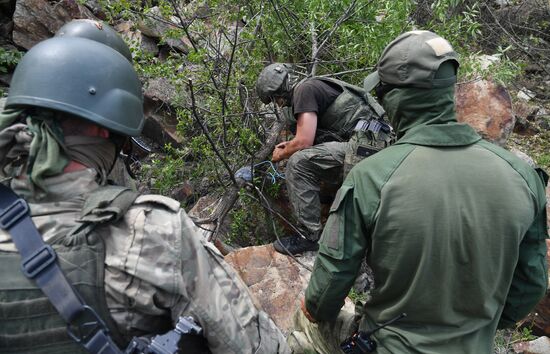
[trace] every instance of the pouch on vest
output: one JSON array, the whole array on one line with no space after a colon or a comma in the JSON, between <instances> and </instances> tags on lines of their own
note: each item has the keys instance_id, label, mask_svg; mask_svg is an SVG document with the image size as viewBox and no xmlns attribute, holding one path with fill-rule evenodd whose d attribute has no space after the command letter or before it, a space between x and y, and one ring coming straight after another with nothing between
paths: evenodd
<instances>
[{"instance_id":1,"label":"pouch on vest","mask_svg":"<svg viewBox=\"0 0 550 354\"><path fill-rule=\"evenodd\" d=\"M354 166L365 158L371 156L391 144L391 132L387 133L383 131L375 131L367 129L363 130L357 128L350 140L349 140L344 159L344 165L343 174L344 179ZM378 122L374 120L370 122Z\"/></svg>"},{"instance_id":2,"label":"pouch on vest","mask_svg":"<svg viewBox=\"0 0 550 354\"><path fill-rule=\"evenodd\" d=\"M47 297L35 283L23 275L20 268L21 257L18 253L8 252L0 252L0 266L4 274L4 280L0 289L0 323L0 352L4 354L21 353L29 354L56 353L64 354L83 353L88 353L82 346L74 341L67 333L67 324L60 316ZM82 232L68 237L58 237L50 244L56 253L59 265L68 280L88 306L92 307L107 324L115 340L119 345L123 344L107 307L103 280L104 276L104 245L99 236L93 233L88 234Z\"/></svg>"},{"instance_id":3,"label":"pouch on vest","mask_svg":"<svg viewBox=\"0 0 550 354\"><path fill-rule=\"evenodd\" d=\"M344 256L345 228L346 227L344 218L343 218L337 213L343 206L343 202L347 195L353 191L353 187L348 185L342 185L338 191L330 208L329 214L329 218L326 224L319 242L319 252L336 259L342 259Z\"/></svg>"},{"instance_id":4,"label":"pouch on vest","mask_svg":"<svg viewBox=\"0 0 550 354\"><path fill-rule=\"evenodd\" d=\"M120 335L107 307L104 286L104 266L105 250L101 237L93 231L93 226L99 223L115 221L122 217L138 194L125 188L112 186L97 189L89 195L82 211L83 227L75 228L71 233L55 235L48 242L56 253L58 262L66 278L87 306L92 308L107 325L119 347L124 347L124 341ZM0 267L5 272L4 280L0 285L0 320L3 324L0 328L0 353L88 353L85 349L67 335L67 324L61 317L48 298L36 284L22 273L20 269L21 256L17 253L0 251Z\"/></svg>"},{"instance_id":5,"label":"pouch on vest","mask_svg":"<svg viewBox=\"0 0 550 354\"><path fill-rule=\"evenodd\" d=\"M317 77L316 79L323 81L327 83L340 86L343 91L328 108L324 114L318 118L318 129L320 128L331 132L340 137L340 141L348 141L351 137L358 121L362 120L369 121L373 119L377 120L382 118L383 112L379 113L366 99L364 88L358 86L352 85L343 81L331 78Z\"/></svg>"}]
</instances>

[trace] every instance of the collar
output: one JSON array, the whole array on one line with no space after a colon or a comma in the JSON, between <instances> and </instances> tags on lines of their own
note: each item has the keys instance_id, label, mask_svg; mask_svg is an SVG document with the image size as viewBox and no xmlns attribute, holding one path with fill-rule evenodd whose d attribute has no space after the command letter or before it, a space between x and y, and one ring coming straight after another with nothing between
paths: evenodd
<instances>
[{"instance_id":1,"label":"collar","mask_svg":"<svg viewBox=\"0 0 550 354\"><path fill-rule=\"evenodd\" d=\"M98 188L99 184L96 181L97 172L93 169L89 168L82 170L61 174L50 177L44 179L44 183L47 188L48 192L45 196L38 198L33 187L30 183L27 178L21 179L12 179L11 184L11 188L28 202L35 203L45 203L63 201L88 193Z\"/></svg>"},{"instance_id":2,"label":"collar","mask_svg":"<svg viewBox=\"0 0 550 354\"><path fill-rule=\"evenodd\" d=\"M429 146L464 146L473 144L482 139L475 131L472 127L464 123L449 122L444 124L440 124L420 125L412 128L406 132L404 136L395 143L396 145L401 144L409 144Z\"/></svg>"}]
</instances>

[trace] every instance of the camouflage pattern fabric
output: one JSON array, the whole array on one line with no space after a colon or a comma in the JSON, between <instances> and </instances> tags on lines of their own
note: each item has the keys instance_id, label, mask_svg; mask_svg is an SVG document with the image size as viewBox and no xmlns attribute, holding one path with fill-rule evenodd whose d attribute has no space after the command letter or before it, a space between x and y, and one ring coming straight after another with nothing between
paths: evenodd
<instances>
[{"instance_id":1,"label":"camouflage pattern fabric","mask_svg":"<svg viewBox=\"0 0 550 354\"><path fill-rule=\"evenodd\" d=\"M320 183L322 181L342 183L342 169L345 153L347 149L347 142L329 142L316 145L306 149L301 150L293 154L289 159L286 167L285 174L288 195L295 215L297 219L297 226L301 233L310 240L317 241L323 228L321 222Z\"/></svg>"},{"instance_id":2,"label":"camouflage pattern fabric","mask_svg":"<svg viewBox=\"0 0 550 354\"><path fill-rule=\"evenodd\" d=\"M390 136L382 132L374 133L370 131L357 131L352 136L348 143L345 155L343 176L345 177L355 165L365 158L381 150L390 145Z\"/></svg>"},{"instance_id":3,"label":"camouflage pattern fabric","mask_svg":"<svg viewBox=\"0 0 550 354\"><path fill-rule=\"evenodd\" d=\"M135 335L156 333L161 329L172 328L179 316L191 315L202 325L211 353L291 353L282 334L266 314L255 307L247 288L242 281L213 246L200 237L196 227L176 200L157 195L143 195L138 197L123 218L112 224L100 225L95 230L105 241L105 288L108 306L120 332L128 339ZM12 180L12 188L29 201L33 220L46 241L66 234L76 227L88 193L98 188L95 169L88 169L45 179L50 193L36 204L25 180ZM9 235L0 230L0 251L16 251Z\"/></svg>"},{"instance_id":4,"label":"camouflage pattern fabric","mask_svg":"<svg viewBox=\"0 0 550 354\"><path fill-rule=\"evenodd\" d=\"M358 321L359 317L342 309L334 321L328 322L312 323L306 318L301 309L298 309L293 317L294 330L289 336L288 343L294 354L330 354L341 353L340 344L358 330Z\"/></svg>"},{"instance_id":5,"label":"camouflage pattern fabric","mask_svg":"<svg viewBox=\"0 0 550 354\"><path fill-rule=\"evenodd\" d=\"M347 173L353 166L365 157L357 155L357 148L362 147L368 147L372 152L380 150L388 144L385 140L377 140L378 137L371 132L354 132L349 142L329 142L316 145L296 152L289 158L286 168L286 182L289 198L296 217L299 231L310 240L317 241L323 228L321 221L320 182L323 181L340 184Z\"/></svg>"}]
</instances>

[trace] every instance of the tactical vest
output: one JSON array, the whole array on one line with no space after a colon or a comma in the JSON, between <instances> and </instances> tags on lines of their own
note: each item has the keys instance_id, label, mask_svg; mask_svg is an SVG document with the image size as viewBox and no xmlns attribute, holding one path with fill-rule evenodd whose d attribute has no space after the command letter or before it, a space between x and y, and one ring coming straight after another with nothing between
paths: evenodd
<instances>
[{"instance_id":1,"label":"tactical vest","mask_svg":"<svg viewBox=\"0 0 550 354\"><path fill-rule=\"evenodd\" d=\"M322 115L318 117L315 144L317 144L328 141L348 141L352 134L356 125L359 120L369 120L373 118L380 118L384 111L377 107L372 107L372 104L367 101L367 96L363 88L336 79L321 77L314 78L326 83L338 85L341 88L342 92L333 102ZM297 124L291 107L288 107L282 110L284 116L291 125ZM306 79L299 82L297 86L306 80Z\"/></svg>"},{"instance_id":2,"label":"tactical vest","mask_svg":"<svg viewBox=\"0 0 550 354\"><path fill-rule=\"evenodd\" d=\"M42 291L22 273L20 268L21 258L18 253L0 251L0 264L3 280L0 284L0 352L4 354L21 353L45 354L54 353L59 354L88 353L67 334L67 325ZM48 241L57 254L59 264L68 280L78 292L88 306L92 308L107 325L113 338L120 348L125 348L127 344L118 331L107 306L104 285L104 266L105 252L103 240L93 229L94 225L104 222L112 222L121 218L138 195L123 187L108 186L100 188L89 195L82 211L83 228L70 233L57 235Z\"/></svg>"}]
</instances>

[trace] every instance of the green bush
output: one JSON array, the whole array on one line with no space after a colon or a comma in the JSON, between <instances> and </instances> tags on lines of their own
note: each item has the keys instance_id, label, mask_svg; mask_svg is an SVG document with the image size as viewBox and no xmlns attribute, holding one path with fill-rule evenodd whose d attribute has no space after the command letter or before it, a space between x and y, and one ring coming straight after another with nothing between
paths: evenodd
<instances>
[{"instance_id":1,"label":"green bush","mask_svg":"<svg viewBox=\"0 0 550 354\"><path fill-rule=\"evenodd\" d=\"M0 47L0 73L6 73L14 69L23 55L23 53L16 50L8 50L4 48Z\"/></svg>"},{"instance_id":2,"label":"green bush","mask_svg":"<svg viewBox=\"0 0 550 354\"><path fill-rule=\"evenodd\" d=\"M495 54L501 59L489 69L482 70L472 53L481 53L478 44L480 33L480 1L464 0L382 0L378 1L288 0L269 1L257 0L221 0L178 2L164 0L139 2L100 0L110 19L151 20L153 3L159 7L161 19L165 24L177 20L170 30L164 33L160 43L167 43L169 39L185 39L190 53L171 52L166 59L162 60L140 50L136 43L131 43L136 67L143 78L165 78L176 87L177 97L173 103L178 121L177 130L184 143L177 149L166 149L167 158L154 160L150 169L156 190L161 192L184 180L209 185L210 190L224 190L231 182L231 174L239 168L252 162L253 157L266 141L270 127L274 121L272 107L261 105L255 94L255 81L262 68L271 61L292 62L305 77L315 69L316 75L333 75L351 83L361 85L364 77L372 70L386 45L400 33L414 29L432 30L448 39L462 57L460 80L490 76L504 83L512 81L524 66L507 57L508 47ZM244 228L244 222L254 220L245 215L250 209L242 209L234 214L233 238L248 231ZM277 187L270 187L263 192L274 193Z\"/></svg>"}]
</instances>

